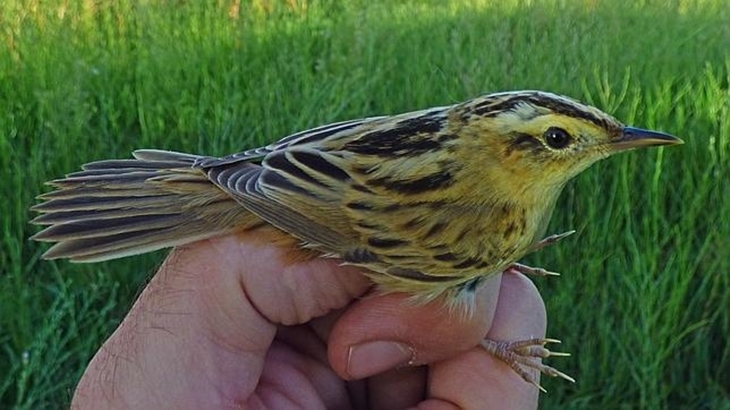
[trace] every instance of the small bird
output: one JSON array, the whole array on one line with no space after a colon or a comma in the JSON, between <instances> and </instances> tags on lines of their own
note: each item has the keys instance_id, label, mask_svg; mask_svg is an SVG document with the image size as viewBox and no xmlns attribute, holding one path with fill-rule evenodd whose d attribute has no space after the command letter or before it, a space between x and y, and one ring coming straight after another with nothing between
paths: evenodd
<instances>
[{"instance_id":1,"label":"small bird","mask_svg":"<svg viewBox=\"0 0 730 410\"><path fill-rule=\"evenodd\" d=\"M40 196L43 202L31 208L41 214L32 222L48 226L34 236L34 240L56 242L43 256L48 259L65 258L78 262L93 262L133 255L269 225L294 238L315 255L334 257L366 269L370 278L385 292L405 292L418 302L428 302L442 296L448 305L470 311L477 286L487 277L510 270L546 276L554 273L517 263L520 258L573 232L543 238L560 192L568 181L592 164L615 153L642 147L681 144L681 140L671 135L625 126L607 113L563 96L537 90L488 94L459 104L390 116L380 116L335 123L296 133L272 144L219 158L158 150L137 150L133 159L104 160L83 165L83 170L48 183L57 190ZM561 355L543 347L554 339L501 342L484 339L481 346L507 363L527 381L540 387L528 368L573 381L569 376L540 362L539 358Z\"/></svg>"}]
</instances>

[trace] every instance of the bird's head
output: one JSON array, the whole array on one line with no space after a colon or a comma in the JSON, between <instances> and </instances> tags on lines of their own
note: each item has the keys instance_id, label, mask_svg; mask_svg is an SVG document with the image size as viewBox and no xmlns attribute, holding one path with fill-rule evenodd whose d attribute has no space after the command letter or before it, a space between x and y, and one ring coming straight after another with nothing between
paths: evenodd
<instances>
[{"instance_id":1,"label":"bird's head","mask_svg":"<svg viewBox=\"0 0 730 410\"><path fill-rule=\"evenodd\" d=\"M682 140L671 135L626 126L611 116L595 108L568 98L549 93L536 91L521 91L487 95L462 104L457 110L465 121L464 133L471 138L471 142L467 142L477 165L481 162L484 168L497 174L487 176L492 184L502 182L515 184L511 187L505 186L505 190L530 191L538 194L541 189L556 187L558 192L565 183L595 162L616 153L642 147L682 144Z\"/></svg>"}]
</instances>

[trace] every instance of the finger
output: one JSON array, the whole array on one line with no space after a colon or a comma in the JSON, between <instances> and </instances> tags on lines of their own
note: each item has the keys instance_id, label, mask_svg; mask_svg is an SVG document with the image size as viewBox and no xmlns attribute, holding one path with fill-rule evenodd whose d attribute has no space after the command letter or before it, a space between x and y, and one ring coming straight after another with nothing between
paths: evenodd
<instances>
[{"instance_id":1,"label":"finger","mask_svg":"<svg viewBox=\"0 0 730 410\"><path fill-rule=\"evenodd\" d=\"M352 266L342 266L340 260L323 258L317 253L301 249L299 241L272 227L267 226L229 238L234 239L238 249L238 253L225 249L219 253L219 257L231 259L229 264L235 266L241 271L240 286L259 312L271 322L286 325L301 324L347 305L355 298L363 294L372 284L362 273L362 269ZM239 268L242 263L245 269Z\"/></svg>"},{"instance_id":2,"label":"finger","mask_svg":"<svg viewBox=\"0 0 730 410\"><path fill-rule=\"evenodd\" d=\"M398 294L377 295L364 298L354 303L336 322L330 335L328 355L333 369L342 377L349 380L367 377L398 367L429 363L449 357L475 346L484 336L490 326L496 306L501 275L496 275L476 290L475 304L471 315L465 315L464 311L450 310L440 299L424 305L417 305L411 302L408 295Z\"/></svg>"},{"instance_id":3,"label":"finger","mask_svg":"<svg viewBox=\"0 0 730 410\"><path fill-rule=\"evenodd\" d=\"M429 389L430 400L422 404L420 408L429 408L436 403L454 405L458 408L483 408L485 403L489 403L494 408L532 409L537 407L538 389L527 383L507 365L482 349L477 347L453 359L434 364L430 374ZM512 341L544 336L546 328L546 316L544 304L537 290L530 280L520 274L504 275L494 321L488 335L489 339Z\"/></svg>"}]
</instances>

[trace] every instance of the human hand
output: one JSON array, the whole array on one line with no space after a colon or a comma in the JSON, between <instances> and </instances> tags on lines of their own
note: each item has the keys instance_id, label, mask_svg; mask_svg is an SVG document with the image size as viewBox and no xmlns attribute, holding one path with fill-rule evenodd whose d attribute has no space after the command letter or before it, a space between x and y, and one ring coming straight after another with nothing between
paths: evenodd
<instances>
[{"instance_id":1,"label":"human hand","mask_svg":"<svg viewBox=\"0 0 730 410\"><path fill-rule=\"evenodd\" d=\"M421 306L409 304L406 295L372 293L370 283L359 268L339 265L337 259L306 259L289 244L271 244L273 238L265 231L257 231L203 241L174 250L140 296L123 322L95 355L79 383L72 402L72 408L154 408L159 409L256 408L417 408L421 409L486 408L536 408L538 391L502 362L477 345L486 334L493 340L515 340L544 336L546 324L545 308L533 284L519 273L491 277L479 290L474 316L463 318L436 302Z\"/></svg>"}]
</instances>

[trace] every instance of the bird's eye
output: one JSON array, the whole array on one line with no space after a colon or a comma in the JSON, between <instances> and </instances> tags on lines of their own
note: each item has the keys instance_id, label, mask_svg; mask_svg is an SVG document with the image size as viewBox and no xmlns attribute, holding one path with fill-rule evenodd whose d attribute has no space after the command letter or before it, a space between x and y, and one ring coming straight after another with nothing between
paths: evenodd
<instances>
[{"instance_id":1,"label":"bird's eye","mask_svg":"<svg viewBox=\"0 0 730 410\"><path fill-rule=\"evenodd\" d=\"M555 127L550 127L544 134L544 138L547 144L551 147L555 149L561 149L567 147L570 143L572 139L568 132L561 128Z\"/></svg>"}]
</instances>

